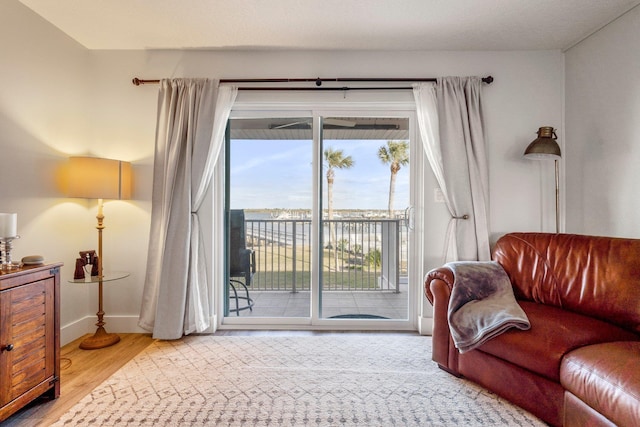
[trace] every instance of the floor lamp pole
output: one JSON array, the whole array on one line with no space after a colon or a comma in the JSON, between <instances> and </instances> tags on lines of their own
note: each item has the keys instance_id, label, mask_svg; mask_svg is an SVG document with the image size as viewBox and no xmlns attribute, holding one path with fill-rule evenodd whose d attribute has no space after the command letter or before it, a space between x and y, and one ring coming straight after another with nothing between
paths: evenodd
<instances>
[{"instance_id":1,"label":"floor lamp pole","mask_svg":"<svg viewBox=\"0 0 640 427\"><path fill-rule=\"evenodd\" d=\"M556 233L560 233L560 211L559 207L560 203L560 194L559 171L559 164L558 159L554 160L555 164L555 209L556 229Z\"/></svg>"},{"instance_id":2,"label":"floor lamp pole","mask_svg":"<svg viewBox=\"0 0 640 427\"><path fill-rule=\"evenodd\" d=\"M97 229L98 231L98 297L99 301L97 314L98 322L96 323L97 329L94 335L83 340L79 347L83 349L98 349L110 346L120 341L120 337L114 333L107 333L104 327L105 323L103 319L105 314L103 308L103 267L102 238L102 232L104 228L103 199L98 199Z\"/></svg>"}]
</instances>

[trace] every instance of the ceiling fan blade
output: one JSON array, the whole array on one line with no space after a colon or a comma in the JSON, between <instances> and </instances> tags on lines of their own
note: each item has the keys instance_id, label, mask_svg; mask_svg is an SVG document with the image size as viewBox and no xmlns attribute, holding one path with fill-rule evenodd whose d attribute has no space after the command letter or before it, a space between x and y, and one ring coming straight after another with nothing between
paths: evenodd
<instances>
[{"instance_id":1,"label":"ceiling fan blade","mask_svg":"<svg viewBox=\"0 0 640 427\"><path fill-rule=\"evenodd\" d=\"M323 120L323 123L327 125L337 126L344 127L355 127L357 123L354 121L344 120L340 119L328 118Z\"/></svg>"},{"instance_id":2,"label":"ceiling fan blade","mask_svg":"<svg viewBox=\"0 0 640 427\"><path fill-rule=\"evenodd\" d=\"M354 121L346 120L331 118L323 119L323 123L326 125L341 127L349 127L353 128L358 124ZM303 124L310 125L310 120L305 120L303 121L298 121L277 125L270 126L270 129L283 129Z\"/></svg>"},{"instance_id":3,"label":"ceiling fan blade","mask_svg":"<svg viewBox=\"0 0 640 427\"><path fill-rule=\"evenodd\" d=\"M272 129L283 129L289 127L295 126L301 124L310 124L309 121L305 121L307 120L303 121L300 121L288 123L271 127L269 128Z\"/></svg>"}]
</instances>

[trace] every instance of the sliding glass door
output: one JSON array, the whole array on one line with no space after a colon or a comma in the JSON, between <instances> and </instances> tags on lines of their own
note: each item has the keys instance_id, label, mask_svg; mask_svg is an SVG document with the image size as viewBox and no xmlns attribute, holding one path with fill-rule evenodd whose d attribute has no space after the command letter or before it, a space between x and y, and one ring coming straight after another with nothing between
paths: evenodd
<instances>
[{"instance_id":1,"label":"sliding glass door","mask_svg":"<svg viewBox=\"0 0 640 427\"><path fill-rule=\"evenodd\" d=\"M359 115L352 113L322 114L312 110L305 114L263 114L259 117L232 117L230 121L226 151L227 286L223 289L224 324L347 327L359 327L392 322L409 325L411 313L409 277L410 261L410 163L411 156L410 123L409 116L377 114Z\"/></svg>"}]
</instances>

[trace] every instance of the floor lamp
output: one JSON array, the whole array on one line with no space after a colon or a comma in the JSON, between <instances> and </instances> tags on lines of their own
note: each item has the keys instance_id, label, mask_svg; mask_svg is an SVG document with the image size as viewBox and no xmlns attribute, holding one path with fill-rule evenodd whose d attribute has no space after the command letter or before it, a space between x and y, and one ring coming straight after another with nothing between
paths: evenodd
<instances>
[{"instance_id":1,"label":"floor lamp","mask_svg":"<svg viewBox=\"0 0 640 427\"><path fill-rule=\"evenodd\" d=\"M561 158L561 150L556 140L557 138L554 127L546 126L538 129L537 133L538 137L528 145L524 153L524 157L537 160L554 160L555 166L555 209L556 233L560 233L560 212L559 208L560 200L559 169L559 161Z\"/></svg>"},{"instance_id":2,"label":"floor lamp","mask_svg":"<svg viewBox=\"0 0 640 427\"><path fill-rule=\"evenodd\" d=\"M68 177L68 194L71 197L93 199L98 199L97 227L98 233L98 275L95 281L98 283L99 306L97 314L98 319L96 333L92 336L87 338L81 342L80 348L87 349L97 349L106 347L119 342L120 338L116 333L107 333L104 327L103 292L103 264L102 235L104 227L103 199L129 199L131 195L131 163L116 160L90 157L70 157L69 162Z\"/></svg>"}]
</instances>

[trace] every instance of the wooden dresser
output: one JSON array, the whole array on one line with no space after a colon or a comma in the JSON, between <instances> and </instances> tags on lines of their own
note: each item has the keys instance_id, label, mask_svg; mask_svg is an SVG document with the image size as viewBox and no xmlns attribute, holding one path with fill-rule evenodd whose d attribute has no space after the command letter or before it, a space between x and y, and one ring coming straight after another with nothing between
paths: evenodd
<instances>
[{"instance_id":1,"label":"wooden dresser","mask_svg":"<svg viewBox=\"0 0 640 427\"><path fill-rule=\"evenodd\" d=\"M61 263L26 266L18 269L0 271L0 423L27 404L42 395L51 398L57 398L60 393L60 274Z\"/></svg>"}]
</instances>

